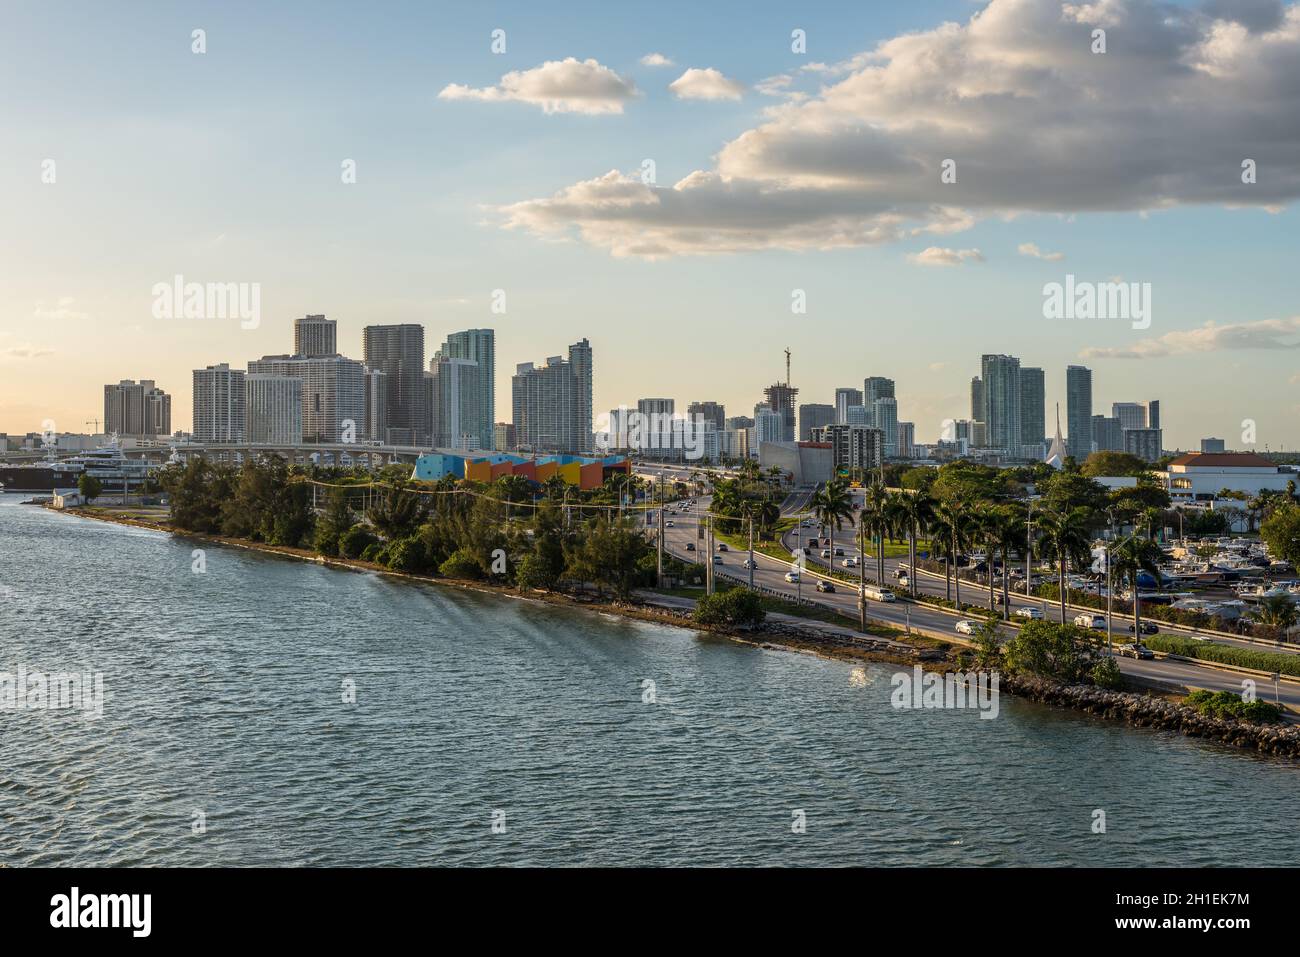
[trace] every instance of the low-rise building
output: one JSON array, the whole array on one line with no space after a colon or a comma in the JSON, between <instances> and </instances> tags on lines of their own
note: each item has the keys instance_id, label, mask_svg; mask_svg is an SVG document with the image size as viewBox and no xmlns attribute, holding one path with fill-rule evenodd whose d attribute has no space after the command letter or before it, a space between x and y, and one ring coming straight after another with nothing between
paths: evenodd
<instances>
[{"instance_id":1,"label":"low-rise building","mask_svg":"<svg viewBox=\"0 0 1300 957\"><path fill-rule=\"evenodd\" d=\"M1189 453L1171 461L1167 471L1156 473L1168 490L1173 502L1212 501L1220 490L1225 489L1253 496L1265 490L1284 491L1295 475L1281 471L1277 465L1253 453Z\"/></svg>"}]
</instances>

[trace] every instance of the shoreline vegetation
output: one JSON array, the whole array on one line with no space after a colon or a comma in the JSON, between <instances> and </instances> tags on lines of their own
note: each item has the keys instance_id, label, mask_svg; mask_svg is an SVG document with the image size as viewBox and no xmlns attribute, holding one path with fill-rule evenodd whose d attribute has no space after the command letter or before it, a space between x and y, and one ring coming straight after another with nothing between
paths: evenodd
<instances>
[{"instance_id":1,"label":"shoreline vegetation","mask_svg":"<svg viewBox=\"0 0 1300 957\"><path fill-rule=\"evenodd\" d=\"M329 496L319 516L312 506L313 482L277 463L250 463L224 473L198 459L164 478L171 499L169 520L142 517L143 509L78 507L72 514L351 571L377 572L402 579L615 614L647 622L690 628L759 648L799 651L842 660L916 664L936 671L998 670L1004 690L1037 702L1232 745L1280 757L1300 757L1300 727L1281 727L1275 707L1261 701L1243 709L1220 697L1193 693L1185 703L1171 700L1173 693L1126 690L1113 659L1103 658L1094 636L1074 626L1030 621L1006 645L997 645L995 615L986 621L970 650L876 624L863 636L845 619L837 630L815 627L827 620L794 606L772 619L769 602L739 585L695 602L694 610L660 606L637 597L653 585L656 557L635 520L612 515L620 506L592 500L581 504L588 516L576 523L561 502L512 502L507 489L459 490L447 481L421 493L393 475L385 486L322 480ZM698 569L665 556L663 569L681 582ZM520 557L511 576L509 555ZM435 548L447 556L434 565ZM460 536L479 542L467 547Z\"/></svg>"}]
</instances>

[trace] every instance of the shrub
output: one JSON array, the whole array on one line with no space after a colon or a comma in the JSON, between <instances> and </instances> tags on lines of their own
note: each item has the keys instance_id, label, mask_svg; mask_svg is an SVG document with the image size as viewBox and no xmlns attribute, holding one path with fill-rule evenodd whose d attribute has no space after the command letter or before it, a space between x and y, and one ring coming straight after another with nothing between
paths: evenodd
<instances>
[{"instance_id":1,"label":"shrub","mask_svg":"<svg viewBox=\"0 0 1300 957\"><path fill-rule=\"evenodd\" d=\"M1278 706L1258 699L1246 702L1239 695L1226 691L1213 692L1199 688L1187 696L1186 703L1201 713L1214 718L1234 718L1255 723L1273 723L1280 720L1281 710Z\"/></svg>"},{"instance_id":2,"label":"shrub","mask_svg":"<svg viewBox=\"0 0 1300 957\"><path fill-rule=\"evenodd\" d=\"M483 569L475 556L469 549L459 548L439 566L439 573L447 578L478 579L483 577Z\"/></svg>"},{"instance_id":3,"label":"shrub","mask_svg":"<svg viewBox=\"0 0 1300 957\"><path fill-rule=\"evenodd\" d=\"M391 544L387 550L386 561L389 568L405 572L418 572L423 568L425 561L424 545L417 537L409 537Z\"/></svg>"},{"instance_id":4,"label":"shrub","mask_svg":"<svg viewBox=\"0 0 1300 957\"><path fill-rule=\"evenodd\" d=\"M377 544L377 538L361 525L355 525L339 536L337 548L339 554L346 558L372 560L365 553L371 546Z\"/></svg>"},{"instance_id":5,"label":"shrub","mask_svg":"<svg viewBox=\"0 0 1300 957\"><path fill-rule=\"evenodd\" d=\"M765 618L766 613L762 606L762 598L756 593L743 588L734 588L727 591L701 597L697 603L694 620L703 625L723 625L750 628L759 626Z\"/></svg>"},{"instance_id":6,"label":"shrub","mask_svg":"<svg viewBox=\"0 0 1300 957\"><path fill-rule=\"evenodd\" d=\"M1161 634L1146 637L1143 642L1152 649L1191 658L1257 670L1300 676L1300 656L1233 646L1214 642L1198 641L1179 636Z\"/></svg>"}]
</instances>

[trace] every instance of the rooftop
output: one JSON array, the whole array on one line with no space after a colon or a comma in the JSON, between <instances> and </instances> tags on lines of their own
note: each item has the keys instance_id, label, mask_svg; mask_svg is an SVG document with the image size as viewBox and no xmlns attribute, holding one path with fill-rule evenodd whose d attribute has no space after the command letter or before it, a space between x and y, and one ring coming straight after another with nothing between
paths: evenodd
<instances>
[{"instance_id":1,"label":"rooftop","mask_svg":"<svg viewBox=\"0 0 1300 957\"><path fill-rule=\"evenodd\" d=\"M1169 466L1224 468L1267 468L1276 469L1276 464L1254 453L1189 453L1171 461Z\"/></svg>"}]
</instances>

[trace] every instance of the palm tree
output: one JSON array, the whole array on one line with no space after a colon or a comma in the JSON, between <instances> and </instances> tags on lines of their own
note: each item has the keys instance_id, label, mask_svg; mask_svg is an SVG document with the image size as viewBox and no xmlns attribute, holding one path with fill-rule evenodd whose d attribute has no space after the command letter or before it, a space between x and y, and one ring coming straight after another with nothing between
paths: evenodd
<instances>
[{"instance_id":1,"label":"palm tree","mask_svg":"<svg viewBox=\"0 0 1300 957\"><path fill-rule=\"evenodd\" d=\"M1259 606L1254 613L1254 617L1262 624L1279 629L1283 634L1297 623L1297 606L1288 595L1278 594L1261 599Z\"/></svg>"},{"instance_id":2,"label":"palm tree","mask_svg":"<svg viewBox=\"0 0 1300 957\"><path fill-rule=\"evenodd\" d=\"M1013 550L1024 558L1026 546L1022 530L1027 518L1022 509L1010 504L1001 509L997 540L997 547L1002 560L1002 590L1004 617L1010 619L1009 587L1010 559Z\"/></svg>"},{"instance_id":3,"label":"palm tree","mask_svg":"<svg viewBox=\"0 0 1300 957\"><path fill-rule=\"evenodd\" d=\"M1046 511L1040 514L1038 524L1043 534L1040 545L1047 557L1056 561L1058 566L1058 581L1061 623L1066 622L1066 568L1072 560L1081 565L1089 554L1090 538L1088 530L1088 509L1077 507L1067 512L1056 512Z\"/></svg>"},{"instance_id":4,"label":"palm tree","mask_svg":"<svg viewBox=\"0 0 1300 957\"><path fill-rule=\"evenodd\" d=\"M866 539L868 532L878 543L877 550L877 582L883 587L883 572L882 561L884 536L890 531L893 520L890 497L884 487L878 484L873 484L866 491L863 508L860 514L860 523L862 543L861 560L865 563L866 549Z\"/></svg>"},{"instance_id":5,"label":"palm tree","mask_svg":"<svg viewBox=\"0 0 1300 957\"><path fill-rule=\"evenodd\" d=\"M1135 533L1122 540L1110 550L1110 558L1112 574L1128 581L1133 597L1134 625L1135 641L1141 641L1140 598L1139 593L1138 576L1141 571L1147 571L1159 582L1161 578L1159 567L1162 554L1158 546L1149 538L1143 538Z\"/></svg>"},{"instance_id":6,"label":"palm tree","mask_svg":"<svg viewBox=\"0 0 1300 957\"><path fill-rule=\"evenodd\" d=\"M974 539L981 542L984 546L988 588L988 606L990 614L995 614L995 590L994 557L1002 540L1005 518L1000 506L993 503L981 503L976 509L972 517L972 530Z\"/></svg>"},{"instance_id":7,"label":"palm tree","mask_svg":"<svg viewBox=\"0 0 1300 957\"><path fill-rule=\"evenodd\" d=\"M834 532L840 529L845 519L853 526L853 516L852 500L845 485L841 480L835 479L818 489L811 498L810 505L819 522L828 529L828 541L831 566L834 560Z\"/></svg>"},{"instance_id":8,"label":"palm tree","mask_svg":"<svg viewBox=\"0 0 1300 957\"><path fill-rule=\"evenodd\" d=\"M933 517L934 501L920 491L905 491L898 496L898 512L901 526L907 531L909 544L909 592L913 598L916 593L916 544L918 535L924 533L928 530Z\"/></svg>"},{"instance_id":9,"label":"palm tree","mask_svg":"<svg viewBox=\"0 0 1300 957\"><path fill-rule=\"evenodd\" d=\"M940 503L935 509L936 535L943 540L943 548L946 554L946 564L945 572L946 578L950 567L954 589L953 596L957 610L961 609L959 570L956 563L962 549L968 543L969 529L969 505L961 499L953 499Z\"/></svg>"}]
</instances>

